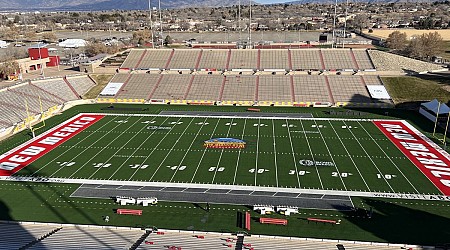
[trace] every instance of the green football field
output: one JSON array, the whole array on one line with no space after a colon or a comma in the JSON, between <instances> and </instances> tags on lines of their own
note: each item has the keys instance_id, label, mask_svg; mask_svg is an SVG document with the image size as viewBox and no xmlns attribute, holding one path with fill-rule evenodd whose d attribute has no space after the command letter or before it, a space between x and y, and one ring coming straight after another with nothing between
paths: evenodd
<instances>
[{"instance_id":1,"label":"green football field","mask_svg":"<svg viewBox=\"0 0 450 250\"><path fill-rule=\"evenodd\" d=\"M15 176L26 176L77 179L154 182L217 184L287 188L421 194L440 194L437 189L371 121L352 119L298 119L221 117L200 117L190 116L176 117L152 115L120 115L108 114L100 120L15 174ZM246 141L246 149L213 149L204 147L203 142L213 138L232 138Z\"/></svg>"}]
</instances>

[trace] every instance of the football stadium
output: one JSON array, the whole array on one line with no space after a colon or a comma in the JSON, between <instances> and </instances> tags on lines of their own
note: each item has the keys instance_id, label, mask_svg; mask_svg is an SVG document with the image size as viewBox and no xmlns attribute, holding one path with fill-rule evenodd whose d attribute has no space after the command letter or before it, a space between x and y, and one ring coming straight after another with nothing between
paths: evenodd
<instances>
[{"instance_id":1,"label":"football stadium","mask_svg":"<svg viewBox=\"0 0 450 250\"><path fill-rule=\"evenodd\" d=\"M83 99L84 95L98 84L90 74L33 80L0 90L0 146L0 177L2 220L6 242L0 249L79 249L81 242L85 249L403 249L418 249L448 243L448 231L440 229L449 221L447 211L450 204L450 156L440 141L444 130L428 119L434 109L419 112L396 109L381 77L394 73L379 66L379 51L359 49L131 49L116 73L95 99ZM417 71L434 71L437 65L416 61Z\"/></svg>"}]
</instances>

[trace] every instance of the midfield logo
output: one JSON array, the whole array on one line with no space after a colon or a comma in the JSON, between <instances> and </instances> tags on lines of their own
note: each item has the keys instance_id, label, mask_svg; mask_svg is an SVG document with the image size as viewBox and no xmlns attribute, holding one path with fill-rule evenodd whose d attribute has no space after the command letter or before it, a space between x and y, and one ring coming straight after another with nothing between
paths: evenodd
<instances>
[{"instance_id":1,"label":"midfield logo","mask_svg":"<svg viewBox=\"0 0 450 250\"><path fill-rule=\"evenodd\" d=\"M334 166L334 163L325 161L319 161L307 160L303 159L299 161L300 164L304 166Z\"/></svg>"}]
</instances>

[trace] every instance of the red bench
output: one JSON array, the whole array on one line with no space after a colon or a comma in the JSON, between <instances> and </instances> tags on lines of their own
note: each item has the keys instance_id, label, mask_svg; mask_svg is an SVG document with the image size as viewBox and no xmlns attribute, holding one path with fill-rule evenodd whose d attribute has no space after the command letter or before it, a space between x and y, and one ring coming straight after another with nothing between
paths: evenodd
<instances>
[{"instance_id":1,"label":"red bench","mask_svg":"<svg viewBox=\"0 0 450 250\"><path fill-rule=\"evenodd\" d=\"M340 220L337 221L333 220L320 219L316 218L307 218L308 221L319 222L323 223L336 224L340 224Z\"/></svg>"},{"instance_id":2,"label":"red bench","mask_svg":"<svg viewBox=\"0 0 450 250\"><path fill-rule=\"evenodd\" d=\"M142 215L142 210L138 210L126 209L117 209L116 213L119 214L125 214L136 215L140 215L138 216Z\"/></svg>"},{"instance_id":3,"label":"red bench","mask_svg":"<svg viewBox=\"0 0 450 250\"><path fill-rule=\"evenodd\" d=\"M260 112L260 109L256 108L248 108L247 111L258 112Z\"/></svg>"},{"instance_id":4,"label":"red bench","mask_svg":"<svg viewBox=\"0 0 450 250\"><path fill-rule=\"evenodd\" d=\"M246 212L245 217L245 229L249 231L251 230L251 217L249 212Z\"/></svg>"},{"instance_id":5,"label":"red bench","mask_svg":"<svg viewBox=\"0 0 450 250\"><path fill-rule=\"evenodd\" d=\"M287 225L288 221L285 219L279 219L269 218L265 218L261 217L260 220L259 220L261 224L270 224L283 225Z\"/></svg>"}]
</instances>

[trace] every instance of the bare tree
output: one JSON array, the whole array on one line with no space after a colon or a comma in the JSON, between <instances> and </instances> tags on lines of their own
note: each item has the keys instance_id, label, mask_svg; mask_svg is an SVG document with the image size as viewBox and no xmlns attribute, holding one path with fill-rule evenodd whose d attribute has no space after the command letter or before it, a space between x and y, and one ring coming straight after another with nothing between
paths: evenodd
<instances>
[{"instance_id":1,"label":"bare tree","mask_svg":"<svg viewBox=\"0 0 450 250\"><path fill-rule=\"evenodd\" d=\"M399 31L395 31L390 34L389 35L386 41L387 43L387 47L388 47L395 50L402 50L406 48L407 44L407 35L406 33L402 33Z\"/></svg>"},{"instance_id":2,"label":"bare tree","mask_svg":"<svg viewBox=\"0 0 450 250\"><path fill-rule=\"evenodd\" d=\"M368 25L369 22L368 17L366 14L360 14L356 15L352 22L353 26L358 29L361 33L363 28L364 30Z\"/></svg>"},{"instance_id":3,"label":"bare tree","mask_svg":"<svg viewBox=\"0 0 450 250\"><path fill-rule=\"evenodd\" d=\"M413 37L405 51L409 56L422 59L430 59L434 56L441 54L444 50L443 45L443 39L438 32L431 33L421 34L423 35Z\"/></svg>"},{"instance_id":4,"label":"bare tree","mask_svg":"<svg viewBox=\"0 0 450 250\"><path fill-rule=\"evenodd\" d=\"M9 61L0 64L0 75L3 75L7 80L9 76L10 75L14 74L20 71L19 66L17 62L15 61Z\"/></svg>"},{"instance_id":5,"label":"bare tree","mask_svg":"<svg viewBox=\"0 0 450 250\"><path fill-rule=\"evenodd\" d=\"M57 40L57 38L54 32L45 32L42 36L43 39L47 41L53 42Z\"/></svg>"}]
</instances>

